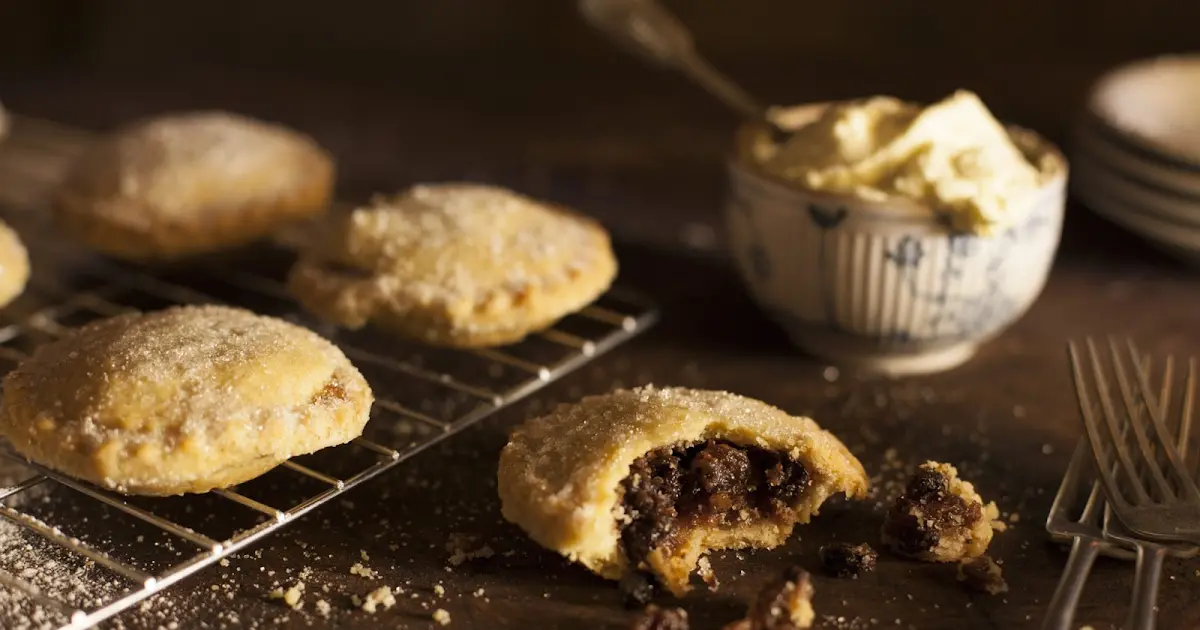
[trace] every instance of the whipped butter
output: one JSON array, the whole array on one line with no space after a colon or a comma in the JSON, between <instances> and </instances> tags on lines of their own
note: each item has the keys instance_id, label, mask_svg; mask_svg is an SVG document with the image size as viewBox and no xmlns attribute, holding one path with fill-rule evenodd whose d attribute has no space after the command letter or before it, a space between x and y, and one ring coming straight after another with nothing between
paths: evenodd
<instances>
[{"instance_id":1,"label":"whipped butter","mask_svg":"<svg viewBox=\"0 0 1200 630\"><path fill-rule=\"evenodd\" d=\"M983 235L1015 223L1034 206L1032 199L1043 183L1042 173L1015 145L1003 125L996 120L976 94L960 90L945 99L927 107L884 96L829 105L816 120L797 129L786 142L758 154L763 170L820 191L852 194L868 200L884 200L897 197L909 199L948 215L954 228Z\"/></svg>"}]
</instances>

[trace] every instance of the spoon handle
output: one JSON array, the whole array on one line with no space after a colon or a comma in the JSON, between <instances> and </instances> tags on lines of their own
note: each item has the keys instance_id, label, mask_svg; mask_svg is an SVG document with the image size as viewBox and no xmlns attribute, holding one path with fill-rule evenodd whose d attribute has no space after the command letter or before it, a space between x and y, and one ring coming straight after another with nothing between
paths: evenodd
<instances>
[{"instance_id":1,"label":"spoon handle","mask_svg":"<svg viewBox=\"0 0 1200 630\"><path fill-rule=\"evenodd\" d=\"M677 18L654 0L579 0L580 10L587 21L621 47L659 65L679 70L728 106L744 116L754 120L764 120L766 111L756 100L708 62L697 52L690 32Z\"/></svg>"}]
</instances>

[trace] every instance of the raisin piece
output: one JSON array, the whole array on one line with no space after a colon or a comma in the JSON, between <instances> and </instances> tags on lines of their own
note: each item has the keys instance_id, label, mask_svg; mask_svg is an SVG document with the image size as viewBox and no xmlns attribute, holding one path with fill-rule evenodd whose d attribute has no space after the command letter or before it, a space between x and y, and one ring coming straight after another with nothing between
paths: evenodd
<instances>
[{"instance_id":1,"label":"raisin piece","mask_svg":"<svg viewBox=\"0 0 1200 630\"><path fill-rule=\"evenodd\" d=\"M746 493L752 488L751 462L745 451L730 445L711 442L691 460L690 471L694 476L696 485L705 492L712 494L719 493Z\"/></svg>"}]
</instances>

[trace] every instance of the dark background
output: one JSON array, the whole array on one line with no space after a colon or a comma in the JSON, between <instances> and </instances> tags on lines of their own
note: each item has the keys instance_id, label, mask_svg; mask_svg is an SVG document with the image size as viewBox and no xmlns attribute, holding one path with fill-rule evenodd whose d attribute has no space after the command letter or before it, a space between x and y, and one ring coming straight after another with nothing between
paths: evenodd
<instances>
[{"instance_id":1,"label":"dark background","mask_svg":"<svg viewBox=\"0 0 1200 630\"><path fill-rule=\"evenodd\" d=\"M652 69L614 49L583 25L569 0L433 0L413 2L279 0L190 2L43 0L0 4L0 100L19 112L95 128L171 108L220 106L296 125L317 135L339 158L344 194L358 196L428 178L460 176L499 180L532 193L568 198L597 213L614 204L652 208L656 216L712 212L733 117L681 77ZM934 100L959 87L974 89L1002 118L1038 129L1058 140L1095 75L1122 60L1200 47L1200 2L1185 0L826 1L755 0L684 2L666 2L695 31L701 50L765 101L785 103L887 93L920 100ZM614 229L641 237L686 219L649 220L636 211L639 218L611 219ZM694 199L672 198L669 209L654 191L663 177L695 181ZM576 191L614 179L622 184L603 201Z\"/></svg>"}]
</instances>

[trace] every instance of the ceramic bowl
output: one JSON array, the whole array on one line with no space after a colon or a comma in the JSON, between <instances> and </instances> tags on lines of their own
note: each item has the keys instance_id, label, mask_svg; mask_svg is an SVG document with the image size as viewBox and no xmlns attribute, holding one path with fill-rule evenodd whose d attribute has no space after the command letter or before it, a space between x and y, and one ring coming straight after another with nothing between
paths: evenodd
<instances>
[{"instance_id":1,"label":"ceramic bowl","mask_svg":"<svg viewBox=\"0 0 1200 630\"><path fill-rule=\"evenodd\" d=\"M932 209L905 199L874 201L813 191L761 171L754 155L765 139L766 129L749 124L739 131L735 154L729 162L730 192L725 211L732 254L750 293L801 349L831 362L896 376L935 372L953 368L970 359L980 345L1020 319L1042 291L1058 247L1065 204L1066 161L1054 146L1030 131L1011 128L1012 139L1034 162L1053 172L1022 222L991 237L956 232ZM824 105L815 104L788 111L789 124L799 125L818 116Z\"/></svg>"}]
</instances>

